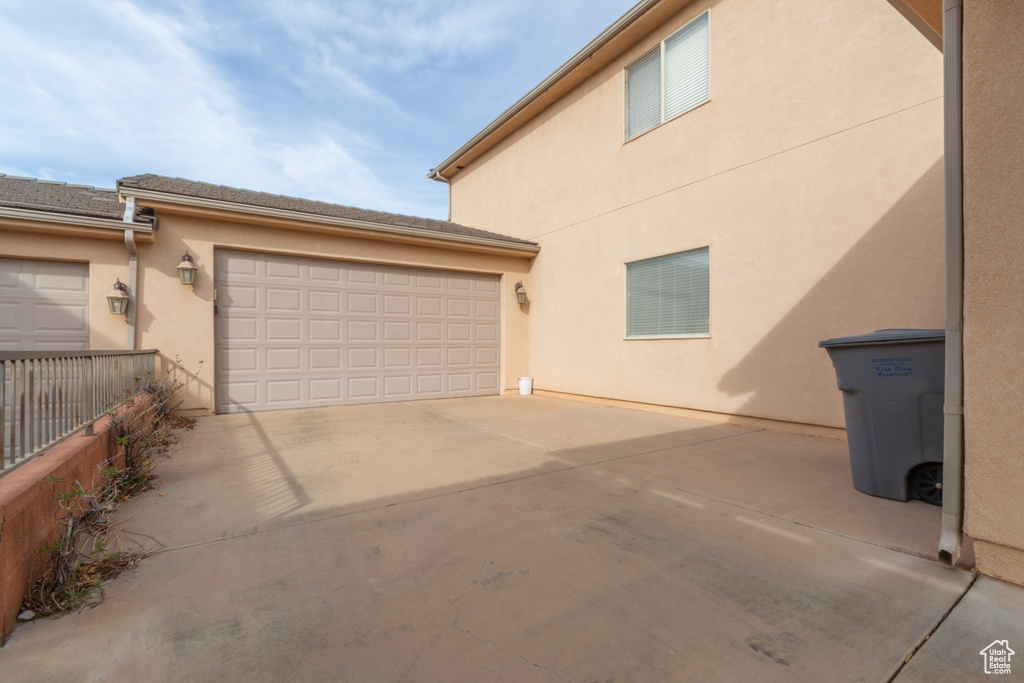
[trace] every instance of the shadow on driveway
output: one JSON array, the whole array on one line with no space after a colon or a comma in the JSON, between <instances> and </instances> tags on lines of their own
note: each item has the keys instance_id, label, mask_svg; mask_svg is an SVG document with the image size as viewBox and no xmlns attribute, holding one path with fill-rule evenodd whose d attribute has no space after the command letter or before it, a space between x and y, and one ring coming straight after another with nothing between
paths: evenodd
<instances>
[{"instance_id":1,"label":"shadow on driveway","mask_svg":"<svg viewBox=\"0 0 1024 683\"><path fill-rule=\"evenodd\" d=\"M169 546L108 586L106 601L88 612L21 626L0 653L0 677L5 681L64 677L83 680L208 680L471 681L886 680L966 592L974 576L928 561L937 543L940 510L920 503L895 503L856 493L850 485L845 443L540 397L496 397L223 416L200 419L189 447L159 467L163 488L124 507L132 526Z\"/></svg>"}]
</instances>

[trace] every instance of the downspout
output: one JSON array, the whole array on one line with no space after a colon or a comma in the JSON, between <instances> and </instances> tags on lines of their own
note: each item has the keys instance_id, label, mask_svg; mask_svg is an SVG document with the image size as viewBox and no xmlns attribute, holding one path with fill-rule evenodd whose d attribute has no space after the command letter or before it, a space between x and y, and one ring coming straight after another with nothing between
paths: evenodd
<instances>
[{"instance_id":1,"label":"downspout","mask_svg":"<svg viewBox=\"0 0 1024 683\"><path fill-rule=\"evenodd\" d=\"M963 532L964 480L963 288L964 284L963 211L962 29L963 25L963 0L944 0L943 10L945 201L946 291L945 383L944 416L942 526L937 559L951 567L960 557Z\"/></svg>"},{"instance_id":2,"label":"downspout","mask_svg":"<svg viewBox=\"0 0 1024 683\"><path fill-rule=\"evenodd\" d=\"M135 339L137 300L138 260L137 248L135 243L134 232L131 228L126 228L124 232L124 240L129 252L129 266L128 285L129 300L126 315L127 330L126 335L126 350L135 350ZM122 221L128 223L134 223L135 204L135 197L126 197L126 206Z\"/></svg>"},{"instance_id":3,"label":"downspout","mask_svg":"<svg viewBox=\"0 0 1024 683\"><path fill-rule=\"evenodd\" d=\"M444 177L438 170L434 169L428 174L428 178L444 182L448 187L448 214L447 219L450 223L452 219L452 205L451 184L450 180Z\"/></svg>"}]
</instances>

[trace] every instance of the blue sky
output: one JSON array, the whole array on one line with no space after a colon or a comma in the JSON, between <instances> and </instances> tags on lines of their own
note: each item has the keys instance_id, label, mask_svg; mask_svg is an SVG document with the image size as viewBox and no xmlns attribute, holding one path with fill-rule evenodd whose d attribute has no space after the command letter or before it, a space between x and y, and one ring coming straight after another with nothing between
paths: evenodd
<instances>
[{"instance_id":1,"label":"blue sky","mask_svg":"<svg viewBox=\"0 0 1024 683\"><path fill-rule=\"evenodd\" d=\"M446 186L426 178L428 172L629 9L636 0L309 0L103 1L0 0L0 173L112 188L118 177L152 173L421 216L446 218Z\"/></svg>"}]
</instances>

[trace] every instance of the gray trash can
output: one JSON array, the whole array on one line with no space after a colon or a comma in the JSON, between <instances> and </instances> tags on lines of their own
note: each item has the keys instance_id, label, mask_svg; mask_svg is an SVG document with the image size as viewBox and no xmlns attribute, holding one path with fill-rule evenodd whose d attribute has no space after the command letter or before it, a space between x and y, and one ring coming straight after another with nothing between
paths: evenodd
<instances>
[{"instance_id":1,"label":"gray trash can","mask_svg":"<svg viewBox=\"0 0 1024 683\"><path fill-rule=\"evenodd\" d=\"M904 329L886 329L863 335L830 339L818 343L828 351L836 372L838 388L842 391L854 488L870 495L905 501L911 496L936 505L941 505L943 430L944 368L944 330Z\"/></svg>"}]
</instances>

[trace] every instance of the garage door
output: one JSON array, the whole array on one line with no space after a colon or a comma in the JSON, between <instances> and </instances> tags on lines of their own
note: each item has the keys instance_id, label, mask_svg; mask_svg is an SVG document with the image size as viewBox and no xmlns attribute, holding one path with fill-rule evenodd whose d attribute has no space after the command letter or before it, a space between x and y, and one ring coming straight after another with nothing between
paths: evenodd
<instances>
[{"instance_id":1,"label":"garage door","mask_svg":"<svg viewBox=\"0 0 1024 683\"><path fill-rule=\"evenodd\" d=\"M0 258L0 350L83 350L89 348L89 264L21 259Z\"/></svg>"},{"instance_id":2,"label":"garage door","mask_svg":"<svg viewBox=\"0 0 1024 683\"><path fill-rule=\"evenodd\" d=\"M497 394L499 390L499 305L497 276L346 262L218 249L215 260L217 297L216 340L217 409L221 412L261 411L301 407Z\"/></svg>"}]
</instances>

